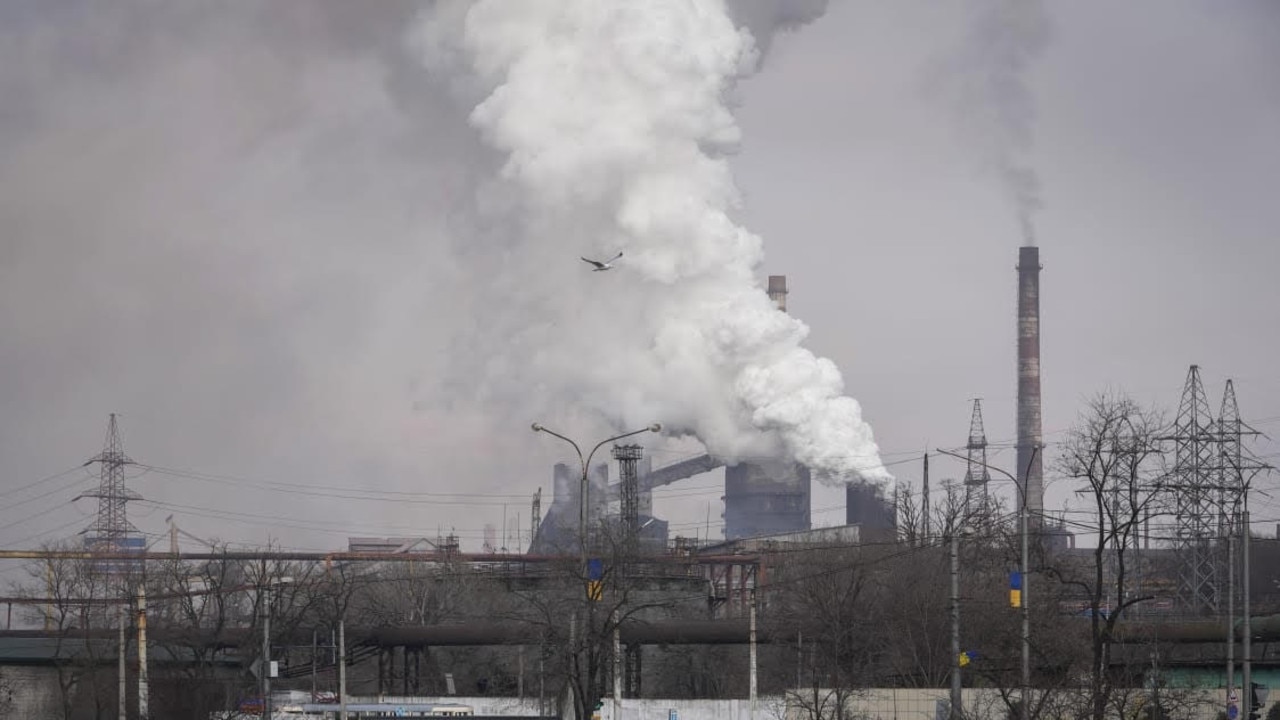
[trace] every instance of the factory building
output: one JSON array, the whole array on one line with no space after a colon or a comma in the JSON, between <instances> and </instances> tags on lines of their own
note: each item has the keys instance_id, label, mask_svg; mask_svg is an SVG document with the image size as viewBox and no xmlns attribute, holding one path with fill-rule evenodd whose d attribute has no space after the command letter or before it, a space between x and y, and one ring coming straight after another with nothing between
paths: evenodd
<instances>
[{"instance_id":1,"label":"factory building","mask_svg":"<svg viewBox=\"0 0 1280 720\"><path fill-rule=\"evenodd\" d=\"M793 462L751 462L728 467L725 472L724 519L724 533L727 540L805 530L811 527L811 479L809 469Z\"/></svg>"},{"instance_id":2,"label":"factory building","mask_svg":"<svg viewBox=\"0 0 1280 720\"><path fill-rule=\"evenodd\" d=\"M884 490L879 486L859 481L846 483L846 515L845 519L846 525L860 527L865 537L873 537L878 541L892 539L896 532L895 507L884 496Z\"/></svg>"},{"instance_id":3,"label":"factory building","mask_svg":"<svg viewBox=\"0 0 1280 720\"><path fill-rule=\"evenodd\" d=\"M725 468L723 532L727 540L801 532L812 528L812 479L808 467L786 460L752 460ZM707 454L655 469L646 455L636 469L637 518L625 518L615 523L608 506L630 496L622 483L610 484L607 465L592 467L589 494L589 525L633 525L642 549L666 547L668 523L652 516L652 490L725 466L723 461ZM536 517L531 552L550 552L577 547L580 523L580 470L558 463L553 473L553 500L544 517ZM846 486L846 521L881 535L894 528L894 511L879 488L856 482ZM788 289L785 275L771 275L767 282L767 293L778 309L786 312Z\"/></svg>"}]
</instances>

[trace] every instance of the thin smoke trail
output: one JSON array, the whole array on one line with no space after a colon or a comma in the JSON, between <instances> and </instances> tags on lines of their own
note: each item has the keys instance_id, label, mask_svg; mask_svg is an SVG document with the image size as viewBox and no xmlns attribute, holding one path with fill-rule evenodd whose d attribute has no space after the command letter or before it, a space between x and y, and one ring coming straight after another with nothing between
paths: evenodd
<instances>
[{"instance_id":1,"label":"thin smoke trail","mask_svg":"<svg viewBox=\"0 0 1280 720\"><path fill-rule=\"evenodd\" d=\"M944 96L954 107L964 142L975 150L982 168L998 180L1016 218L1025 244L1036 245L1035 217L1042 206L1040 178L1033 160L1035 113L1034 95L1027 81L1027 75L1046 47L1050 36L1049 22L1041 0L970 0L963 4L970 21L956 51L939 60L937 71Z\"/></svg>"}]
</instances>

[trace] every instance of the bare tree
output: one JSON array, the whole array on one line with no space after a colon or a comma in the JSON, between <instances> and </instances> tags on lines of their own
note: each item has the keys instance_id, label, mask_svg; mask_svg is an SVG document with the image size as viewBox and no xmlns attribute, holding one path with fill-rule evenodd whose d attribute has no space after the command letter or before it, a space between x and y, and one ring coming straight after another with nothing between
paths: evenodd
<instances>
[{"instance_id":1,"label":"bare tree","mask_svg":"<svg viewBox=\"0 0 1280 720\"><path fill-rule=\"evenodd\" d=\"M1020 566L1021 548L1020 529L1012 522L988 527L988 534L979 535L963 546L963 625L966 644L979 654L967 667L968 674L977 680L974 684L994 688L996 692L987 714L1001 710L1011 720L1022 718L1022 677L1021 658L1023 647L1021 608L1012 606L1009 599L1008 572ZM1079 689L1079 676L1087 664L1088 646L1081 634L1063 631L1062 585L1051 578L1041 578L1035 585L1034 599L1028 605L1030 681L1036 692L1032 693L1027 715L1031 719L1062 717L1073 714Z\"/></svg>"},{"instance_id":2,"label":"bare tree","mask_svg":"<svg viewBox=\"0 0 1280 720\"><path fill-rule=\"evenodd\" d=\"M886 681L903 686L920 688L945 686L951 669L947 584L945 580L948 562L946 552L936 543L916 548L886 561L886 571L879 576L875 593L871 599L881 608L876 615L882 619L884 633L894 639L885 647L886 655L883 667L888 676Z\"/></svg>"},{"instance_id":3,"label":"bare tree","mask_svg":"<svg viewBox=\"0 0 1280 720\"><path fill-rule=\"evenodd\" d=\"M905 605L918 609L933 602L931 589L903 581L906 558L927 562L932 548L904 548L887 544L881 545L821 547L792 552L774 573L768 612L770 624L803 622L802 638L797 641L796 687L787 694L787 705L809 720L846 720L851 717L851 700L885 680L885 673L906 670L902 675L927 676L934 663L922 657L931 654L929 631L917 633L916 623L940 615L932 612L895 611Z\"/></svg>"},{"instance_id":4,"label":"bare tree","mask_svg":"<svg viewBox=\"0 0 1280 720\"><path fill-rule=\"evenodd\" d=\"M924 508L923 493L912 492L900 483L894 498L895 512L895 520L897 531L897 539L910 546L920 545L927 541L925 530L925 516L929 511Z\"/></svg>"},{"instance_id":5,"label":"bare tree","mask_svg":"<svg viewBox=\"0 0 1280 720\"><path fill-rule=\"evenodd\" d=\"M1112 669L1117 625L1132 606L1150 598L1140 593L1130 574L1134 567L1131 557L1139 548L1140 529L1155 496L1155 480L1164 472L1164 457L1158 440L1163 423L1159 415L1122 396L1102 395L1092 399L1063 444L1058 466L1062 474L1079 482L1077 493L1088 500L1095 543L1090 562L1080 567L1065 563L1047 569L1065 585L1076 588L1085 599L1090 625L1089 689L1086 712L1094 720L1103 720L1123 689L1133 685L1132 678L1118 676Z\"/></svg>"},{"instance_id":6,"label":"bare tree","mask_svg":"<svg viewBox=\"0 0 1280 720\"><path fill-rule=\"evenodd\" d=\"M562 714L572 713L579 720L589 719L599 703L612 694L608 685L615 672L615 637L623 625L644 620L674 610L680 603L680 598L650 582L661 578L650 574L650 567L634 554L635 548L619 525L602 524L592 529L587 563L568 558L546 565L544 574L534 586L512 586L503 608L495 616L532 624L543 652L543 665L549 675L558 681L561 697L570 704L562 709Z\"/></svg>"},{"instance_id":7,"label":"bare tree","mask_svg":"<svg viewBox=\"0 0 1280 720\"><path fill-rule=\"evenodd\" d=\"M154 669L151 701L153 713L165 717L204 717L233 703L234 697L218 669L228 661L232 649L246 643L247 627L252 623L251 596L253 589L245 576L243 563L224 558L196 562L175 560L150 564L147 575L147 592L151 600L147 621L152 632L149 644L171 656L186 661ZM224 545L213 544L211 551L225 554L229 549Z\"/></svg>"},{"instance_id":8,"label":"bare tree","mask_svg":"<svg viewBox=\"0 0 1280 720\"><path fill-rule=\"evenodd\" d=\"M119 611L128 582L122 574L123 568L106 566L87 559L50 558L30 563L26 568L29 579L14 588L17 595L45 600L42 604L31 604L28 619L41 625L53 636L52 657L63 718L69 720L86 714L92 717L103 716L117 701L115 674L107 669L108 660L125 651L116 640L122 617ZM47 544L44 549L54 551L83 550L75 543Z\"/></svg>"}]
</instances>

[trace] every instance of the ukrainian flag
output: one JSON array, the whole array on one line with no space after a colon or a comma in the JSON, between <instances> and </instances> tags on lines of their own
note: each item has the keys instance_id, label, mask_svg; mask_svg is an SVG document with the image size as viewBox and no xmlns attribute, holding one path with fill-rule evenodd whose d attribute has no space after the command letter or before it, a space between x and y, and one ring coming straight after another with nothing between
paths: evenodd
<instances>
[{"instance_id":1,"label":"ukrainian flag","mask_svg":"<svg viewBox=\"0 0 1280 720\"><path fill-rule=\"evenodd\" d=\"M973 661L979 658L979 654L975 651L965 651L959 654L958 663L961 668L965 667Z\"/></svg>"},{"instance_id":2,"label":"ukrainian flag","mask_svg":"<svg viewBox=\"0 0 1280 720\"><path fill-rule=\"evenodd\" d=\"M1017 571L1010 572L1010 589L1009 594L1011 607L1016 608L1022 607L1022 590L1023 586L1021 573Z\"/></svg>"}]
</instances>

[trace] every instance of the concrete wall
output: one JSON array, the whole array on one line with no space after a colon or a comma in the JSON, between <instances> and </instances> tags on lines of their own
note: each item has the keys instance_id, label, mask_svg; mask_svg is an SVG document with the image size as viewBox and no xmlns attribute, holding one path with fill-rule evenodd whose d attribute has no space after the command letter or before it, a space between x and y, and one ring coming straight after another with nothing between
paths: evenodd
<instances>
[{"instance_id":1,"label":"concrete wall","mask_svg":"<svg viewBox=\"0 0 1280 720\"><path fill-rule=\"evenodd\" d=\"M674 700L652 699L623 699L619 713L615 713L612 701L606 701L600 714L602 720L753 720L749 701L744 699L720 700ZM766 701L762 698L757 703L756 720L780 720L779 716L771 715L765 707Z\"/></svg>"},{"instance_id":2,"label":"concrete wall","mask_svg":"<svg viewBox=\"0 0 1280 720\"><path fill-rule=\"evenodd\" d=\"M54 669L45 667L6 666L0 669L0 716L36 720L61 717L61 702Z\"/></svg>"},{"instance_id":3,"label":"concrete wall","mask_svg":"<svg viewBox=\"0 0 1280 720\"><path fill-rule=\"evenodd\" d=\"M816 700L812 690L802 695L763 697L758 699L754 713L747 700L692 700L624 699L617 713L611 701L606 701L600 714L602 720L806 720L813 715L807 709L832 699L829 692L820 692ZM946 689L903 689L886 688L861 691L847 700L848 716L876 720L944 720L949 693ZM1200 691L1185 691L1172 717L1188 720L1212 720L1226 705L1226 692L1220 688ZM968 716L976 720L1007 720L1008 710L995 689L964 689L963 700ZM1264 717L1269 704L1263 706Z\"/></svg>"},{"instance_id":4,"label":"concrete wall","mask_svg":"<svg viewBox=\"0 0 1280 720\"><path fill-rule=\"evenodd\" d=\"M472 706L475 715L537 715L539 711L538 697L526 698L480 696L476 697L457 696L435 697L401 696L389 695L358 696L348 695L348 703L429 704L458 704ZM547 715L555 715L555 697L549 697L545 699Z\"/></svg>"},{"instance_id":5,"label":"concrete wall","mask_svg":"<svg viewBox=\"0 0 1280 720\"><path fill-rule=\"evenodd\" d=\"M816 697L811 689L800 694L760 697L754 710L747 699L714 700L624 699L617 708L610 699L606 699L600 713L600 720L810 720L809 708L834 699L829 691L820 691ZM945 689L905 689L884 688L858 691L847 699L847 716L867 720L944 720L949 692ZM350 697L350 702L421 703L455 703L472 706L476 715L539 715L538 698L469 697L457 696L427 698L383 695ZM1212 720L1225 705L1225 690L1215 689L1194 692L1184 698L1172 716L1181 720ZM996 689L964 689L963 700L968 716L973 720L1006 720L1008 712ZM555 715L554 700L548 697L545 714ZM827 707L823 717L833 717L832 707ZM40 717L16 714L14 717Z\"/></svg>"},{"instance_id":6,"label":"concrete wall","mask_svg":"<svg viewBox=\"0 0 1280 720\"><path fill-rule=\"evenodd\" d=\"M810 716L805 707L815 705L811 690L808 697L802 698L774 696L758 698L754 713L747 699L708 700L623 699L620 711L616 715L612 701L606 701L601 712L601 720L803 720ZM871 690L849 700L850 713L877 720L935 720L936 699L948 697L945 690L890 690ZM828 694L825 690L819 693L824 699Z\"/></svg>"}]
</instances>

